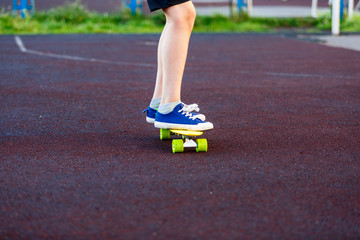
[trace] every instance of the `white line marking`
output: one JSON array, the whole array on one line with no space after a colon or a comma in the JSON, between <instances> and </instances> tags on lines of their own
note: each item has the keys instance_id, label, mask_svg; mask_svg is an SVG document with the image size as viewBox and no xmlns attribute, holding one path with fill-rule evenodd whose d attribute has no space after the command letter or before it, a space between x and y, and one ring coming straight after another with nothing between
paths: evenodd
<instances>
[{"instance_id":1,"label":"white line marking","mask_svg":"<svg viewBox=\"0 0 360 240\"><path fill-rule=\"evenodd\" d=\"M154 41L140 41L136 44L140 45L149 46L158 46L158 43Z\"/></svg>"},{"instance_id":2,"label":"white line marking","mask_svg":"<svg viewBox=\"0 0 360 240\"><path fill-rule=\"evenodd\" d=\"M62 54L57 54L44 52L33 50L27 49L19 36L15 36L15 41L21 52L41 56L63 59L75 61L84 61L102 63L109 64L122 65L131 66L144 67L148 67L152 68L157 66L153 64L133 63L128 62L112 61L93 58L87 58L83 57L66 55Z\"/></svg>"},{"instance_id":3,"label":"white line marking","mask_svg":"<svg viewBox=\"0 0 360 240\"><path fill-rule=\"evenodd\" d=\"M15 36L15 41L21 52L36 55L49 57L69 60L76 61L82 61L102 63L106 64L123 65L127 66L146 67L153 68L157 66L153 64L132 63L128 62L111 61L93 58L89 58L74 56L59 54L50 53L27 49L24 45L23 42L19 36ZM314 78L312 77L322 78L326 77L331 78L356 79L359 77L348 76L334 75L329 76L320 74L292 73L270 72L257 72L260 74L268 75L272 76L291 77ZM235 71L240 74L247 74L254 73L251 71L245 71L239 70L241 71ZM193 67L187 67L187 69L197 69L199 68ZM203 59L197 59L198 61Z\"/></svg>"},{"instance_id":4,"label":"white line marking","mask_svg":"<svg viewBox=\"0 0 360 240\"><path fill-rule=\"evenodd\" d=\"M26 52L26 50L25 46L24 46L22 41L20 37L16 36L15 37L15 41L19 48L22 52Z\"/></svg>"},{"instance_id":5,"label":"white line marking","mask_svg":"<svg viewBox=\"0 0 360 240\"><path fill-rule=\"evenodd\" d=\"M334 75L316 74L297 73L291 73L273 72L264 72L261 74L272 76L286 77L305 78L328 78L335 79L339 78L342 79L357 79L360 77L352 76Z\"/></svg>"}]
</instances>

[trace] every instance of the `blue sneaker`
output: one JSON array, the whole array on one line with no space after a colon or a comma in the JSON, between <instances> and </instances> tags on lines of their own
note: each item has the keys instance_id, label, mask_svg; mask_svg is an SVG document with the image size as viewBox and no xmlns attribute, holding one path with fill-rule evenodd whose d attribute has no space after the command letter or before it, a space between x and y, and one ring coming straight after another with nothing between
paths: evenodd
<instances>
[{"instance_id":1,"label":"blue sneaker","mask_svg":"<svg viewBox=\"0 0 360 240\"><path fill-rule=\"evenodd\" d=\"M157 110L154 109L149 106L148 108L143 111L143 113L147 112L146 121L149 123L154 124L155 120L155 117ZM187 105L183 103L182 104L184 108L185 106L185 110L189 112L195 111L198 112L199 110L198 105L196 104ZM203 121L205 121L206 118L205 115L197 113L191 113L197 118Z\"/></svg>"},{"instance_id":2,"label":"blue sneaker","mask_svg":"<svg viewBox=\"0 0 360 240\"><path fill-rule=\"evenodd\" d=\"M155 116L157 112L158 111L154 109L149 107L143 111L143 113L147 112L146 121L149 123L154 124L155 120Z\"/></svg>"},{"instance_id":3,"label":"blue sneaker","mask_svg":"<svg viewBox=\"0 0 360 240\"><path fill-rule=\"evenodd\" d=\"M184 105L183 103L179 103L173 110L173 111L167 114L162 114L157 111L155 118L155 127L159 128L170 129L192 130L196 130L200 131L209 130L213 128L213 124L209 122L206 122L198 118L194 113L190 112L191 108L186 108L190 105Z\"/></svg>"}]
</instances>

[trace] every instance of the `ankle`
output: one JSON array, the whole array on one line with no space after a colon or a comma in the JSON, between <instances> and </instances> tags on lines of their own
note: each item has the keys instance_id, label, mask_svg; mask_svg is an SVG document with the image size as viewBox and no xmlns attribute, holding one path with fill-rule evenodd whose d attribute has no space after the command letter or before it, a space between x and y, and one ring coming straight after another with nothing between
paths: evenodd
<instances>
[{"instance_id":1,"label":"ankle","mask_svg":"<svg viewBox=\"0 0 360 240\"><path fill-rule=\"evenodd\" d=\"M161 101L161 97L157 98L153 98L150 103L150 108L157 110L159 107Z\"/></svg>"},{"instance_id":2,"label":"ankle","mask_svg":"<svg viewBox=\"0 0 360 240\"><path fill-rule=\"evenodd\" d=\"M173 102L165 104L160 104L159 109L158 107L158 112L162 114L167 114L173 111L176 106L182 102L180 101L176 101L174 102Z\"/></svg>"}]
</instances>

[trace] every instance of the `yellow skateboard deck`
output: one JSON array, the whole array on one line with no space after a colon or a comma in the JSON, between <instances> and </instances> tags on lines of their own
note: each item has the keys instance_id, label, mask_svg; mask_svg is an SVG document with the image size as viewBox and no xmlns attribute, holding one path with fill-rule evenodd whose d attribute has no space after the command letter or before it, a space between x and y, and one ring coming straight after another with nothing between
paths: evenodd
<instances>
[{"instance_id":1,"label":"yellow skateboard deck","mask_svg":"<svg viewBox=\"0 0 360 240\"><path fill-rule=\"evenodd\" d=\"M188 136L199 136L203 134L203 132L201 131L185 130L170 129L170 131L176 134L178 134Z\"/></svg>"}]
</instances>

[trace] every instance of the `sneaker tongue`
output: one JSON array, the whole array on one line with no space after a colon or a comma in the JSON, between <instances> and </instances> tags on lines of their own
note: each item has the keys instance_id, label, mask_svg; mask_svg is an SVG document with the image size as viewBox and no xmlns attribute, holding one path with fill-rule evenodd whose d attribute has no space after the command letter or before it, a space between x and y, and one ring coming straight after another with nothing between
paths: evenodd
<instances>
[{"instance_id":1,"label":"sneaker tongue","mask_svg":"<svg viewBox=\"0 0 360 240\"><path fill-rule=\"evenodd\" d=\"M174 108L179 110L182 109L183 109L184 105L185 104L181 103L179 104Z\"/></svg>"}]
</instances>

